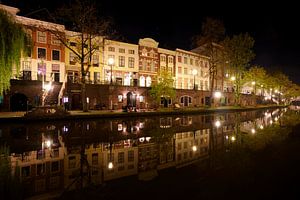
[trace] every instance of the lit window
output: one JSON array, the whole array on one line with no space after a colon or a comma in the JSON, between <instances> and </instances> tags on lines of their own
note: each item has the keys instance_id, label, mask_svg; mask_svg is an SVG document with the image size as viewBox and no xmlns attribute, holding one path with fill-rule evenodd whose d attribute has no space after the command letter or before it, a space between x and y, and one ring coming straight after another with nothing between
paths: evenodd
<instances>
[{"instance_id":1,"label":"lit window","mask_svg":"<svg viewBox=\"0 0 300 200\"><path fill-rule=\"evenodd\" d=\"M118 102L123 102L123 95L118 95Z\"/></svg>"},{"instance_id":2,"label":"lit window","mask_svg":"<svg viewBox=\"0 0 300 200\"><path fill-rule=\"evenodd\" d=\"M115 50L115 48L113 47L108 47L108 51L114 52Z\"/></svg>"},{"instance_id":3,"label":"lit window","mask_svg":"<svg viewBox=\"0 0 300 200\"><path fill-rule=\"evenodd\" d=\"M139 100L140 102L144 102L144 96L139 96Z\"/></svg>"}]
</instances>

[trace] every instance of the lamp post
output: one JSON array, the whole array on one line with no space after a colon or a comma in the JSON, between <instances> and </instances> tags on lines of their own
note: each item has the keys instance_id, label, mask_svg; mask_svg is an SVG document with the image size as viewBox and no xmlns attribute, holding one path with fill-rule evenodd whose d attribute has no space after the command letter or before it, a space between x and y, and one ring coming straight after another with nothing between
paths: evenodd
<instances>
[{"instance_id":1,"label":"lamp post","mask_svg":"<svg viewBox=\"0 0 300 200\"><path fill-rule=\"evenodd\" d=\"M114 62L114 58L110 57L108 60L108 64L110 67L110 84L112 84L112 69Z\"/></svg>"},{"instance_id":2,"label":"lamp post","mask_svg":"<svg viewBox=\"0 0 300 200\"><path fill-rule=\"evenodd\" d=\"M194 69L193 68L192 73L194 76L194 84L193 89L195 90L196 89L195 78L196 74L197 76L197 71L198 70Z\"/></svg>"}]
</instances>

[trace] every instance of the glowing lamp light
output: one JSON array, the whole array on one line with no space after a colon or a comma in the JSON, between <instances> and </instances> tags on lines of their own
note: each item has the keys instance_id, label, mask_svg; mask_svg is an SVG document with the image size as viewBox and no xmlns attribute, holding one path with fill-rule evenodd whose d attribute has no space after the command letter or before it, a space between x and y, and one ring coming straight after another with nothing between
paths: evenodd
<instances>
[{"instance_id":1,"label":"glowing lamp light","mask_svg":"<svg viewBox=\"0 0 300 200\"><path fill-rule=\"evenodd\" d=\"M274 121L270 120L270 124L273 124L273 122Z\"/></svg>"},{"instance_id":2,"label":"glowing lamp light","mask_svg":"<svg viewBox=\"0 0 300 200\"><path fill-rule=\"evenodd\" d=\"M114 167L112 162L109 162L108 165L108 169L110 169L110 170L114 168L112 167Z\"/></svg>"},{"instance_id":3,"label":"glowing lamp light","mask_svg":"<svg viewBox=\"0 0 300 200\"><path fill-rule=\"evenodd\" d=\"M252 134L255 134L256 132L254 128L252 128L251 131Z\"/></svg>"},{"instance_id":4,"label":"glowing lamp light","mask_svg":"<svg viewBox=\"0 0 300 200\"><path fill-rule=\"evenodd\" d=\"M229 79L231 79L231 81L235 81L237 79L233 76Z\"/></svg>"},{"instance_id":5,"label":"glowing lamp light","mask_svg":"<svg viewBox=\"0 0 300 200\"><path fill-rule=\"evenodd\" d=\"M215 125L218 129L221 125L221 122L219 120L215 122Z\"/></svg>"},{"instance_id":6,"label":"glowing lamp light","mask_svg":"<svg viewBox=\"0 0 300 200\"><path fill-rule=\"evenodd\" d=\"M260 125L260 129L263 129L264 128L263 125Z\"/></svg>"},{"instance_id":7,"label":"glowing lamp light","mask_svg":"<svg viewBox=\"0 0 300 200\"><path fill-rule=\"evenodd\" d=\"M49 148L51 147L51 141L50 140L46 140L45 143L46 147Z\"/></svg>"},{"instance_id":8,"label":"glowing lamp light","mask_svg":"<svg viewBox=\"0 0 300 200\"><path fill-rule=\"evenodd\" d=\"M274 120L277 121L278 121L278 117L275 117Z\"/></svg>"},{"instance_id":9,"label":"glowing lamp light","mask_svg":"<svg viewBox=\"0 0 300 200\"><path fill-rule=\"evenodd\" d=\"M251 84L254 85L257 83L254 81L252 81Z\"/></svg>"},{"instance_id":10,"label":"glowing lamp light","mask_svg":"<svg viewBox=\"0 0 300 200\"><path fill-rule=\"evenodd\" d=\"M198 146L194 145L193 144L192 149L195 153L197 151L197 147Z\"/></svg>"},{"instance_id":11,"label":"glowing lamp light","mask_svg":"<svg viewBox=\"0 0 300 200\"><path fill-rule=\"evenodd\" d=\"M108 60L108 64L111 65L115 64L114 63L114 59L113 58L109 58Z\"/></svg>"},{"instance_id":12,"label":"glowing lamp light","mask_svg":"<svg viewBox=\"0 0 300 200\"><path fill-rule=\"evenodd\" d=\"M194 69L193 68L192 73L194 76L197 75L197 71L198 70Z\"/></svg>"},{"instance_id":13,"label":"glowing lamp light","mask_svg":"<svg viewBox=\"0 0 300 200\"><path fill-rule=\"evenodd\" d=\"M231 138L231 141L235 141L236 139L233 135Z\"/></svg>"},{"instance_id":14,"label":"glowing lamp light","mask_svg":"<svg viewBox=\"0 0 300 200\"><path fill-rule=\"evenodd\" d=\"M51 83L47 84L45 84L43 88L44 90L49 91L53 88L52 87Z\"/></svg>"},{"instance_id":15,"label":"glowing lamp light","mask_svg":"<svg viewBox=\"0 0 300 200\"><path fill-rule=\"evenodd\" d=\"M217 91L214 93L214 97L216 98L220 98L222 94L221 92Z\"/></svg>"}]
</instances>

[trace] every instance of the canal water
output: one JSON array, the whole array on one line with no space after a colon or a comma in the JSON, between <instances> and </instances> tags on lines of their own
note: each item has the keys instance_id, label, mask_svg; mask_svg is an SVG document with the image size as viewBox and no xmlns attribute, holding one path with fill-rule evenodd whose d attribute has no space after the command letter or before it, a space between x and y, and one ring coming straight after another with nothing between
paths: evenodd
<instances>
[{"instance_id":1,"label":"canal water","mask_svg":"<svg viewBox=\"0 0 300 200\"><path fill-rule=\"evenodd\" d=\"M0 173L1 199L22 199L26 198L43 199L135 199L139 198L148 199L169 199L200 198L212 199L217 198L234 198L241 199L274 198L280 195L299 197L300 138L298 132L300 120L299 113L286 108L238 112L221 113L208 115L191 115L163 116L136 118L122 118L66 121L54 121L35 123L12 123L0 124L0 140L1 148Z\"/></svg>"}]
</instances>

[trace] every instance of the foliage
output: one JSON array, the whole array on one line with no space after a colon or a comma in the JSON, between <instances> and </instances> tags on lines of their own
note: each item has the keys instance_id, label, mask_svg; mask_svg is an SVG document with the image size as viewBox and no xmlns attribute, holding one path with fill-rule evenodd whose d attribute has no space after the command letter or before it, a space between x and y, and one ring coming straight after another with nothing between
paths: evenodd
<instances>
[{"instance_id":1,"label":"foliage","mask_svg":"<svg viewBox=\"0 0 300 200\"><path fill-rule=\"evenodd\" d=\"M161 71L156 83L155 82L151 88L150 93L150 94L155 100L156 103L159 104L161 100L161 96L162 97L168 100L169 99L173 99L171 98L175 97L176 92L174 88L173 87L174 80L171 73L165 70Z\"/></svg>"},{"instance_id":2,"label":"foliage","mask_svg":"<svg viewBox=\"0 0 300 200\"><path fill-rule=\"evenodd\" d=\"M12 73L14 67L18 73L20 66L20 60L22 53L27 54L31 49L31 40L30 36L26 33L24 29L21 25L14 21L13 16L12 16L4 10L0 9L0 96L10 87L10 81Z\"/></svg>"},{"instance_id":3,"label":"foliage","mask_svg":"<svg viewBox=\"0 0 300 200\"><path fill-rule=\"evenodd\" d=\"M247 68L250 62L254 57L254 53L252 49L254 45L254 39L247 33L245 34L234 35L232 38L228 37L224 40L222 44L224 48L224 57L227 62L228 60L228 63L230 67L231 75L232 73L235 78L234 84L235 90L234 89L235 96L235 105L240 104L240 98L241 88L245 82L244 76Z\"/></svg>"}]
</instances>

